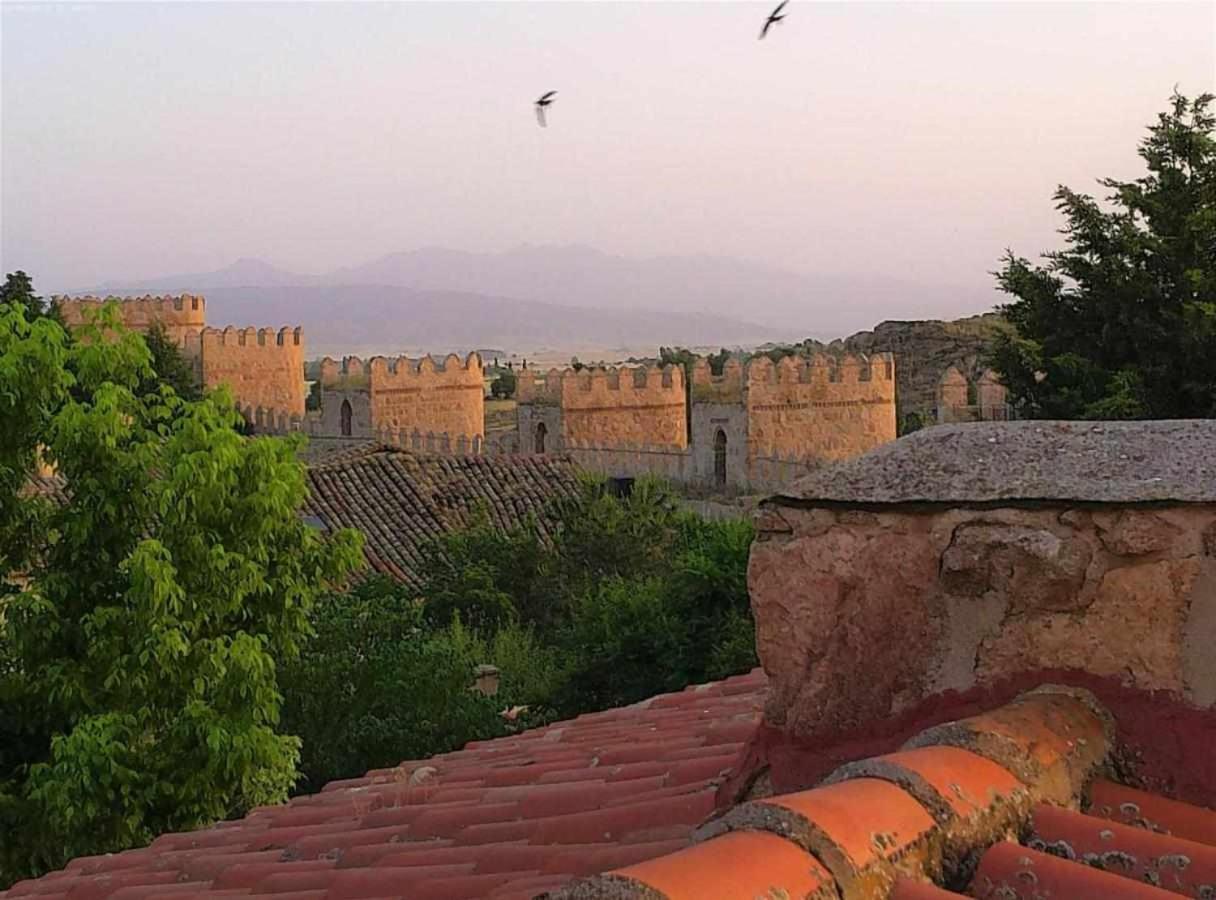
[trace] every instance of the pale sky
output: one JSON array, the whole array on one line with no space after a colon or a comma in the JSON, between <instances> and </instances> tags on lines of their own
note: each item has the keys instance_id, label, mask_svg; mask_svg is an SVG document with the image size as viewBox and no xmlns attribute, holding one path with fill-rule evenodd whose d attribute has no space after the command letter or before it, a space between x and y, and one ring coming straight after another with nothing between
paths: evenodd
<instances>
[{"instance_id":1,"label":"pale sky","mask_svg":"<svg viewBox=\"0 0 1216 900\"><path fill-rule=\"evenodd\" d=\"M1004 246L1032 256L1057 242L1051 193L1058 183L1094 191L1097 176L1133 177L1141 170L1134 147L1177 85L1188 96L1216 86L1216 3L791 2L785 20L762 42L755 39L770 3L204 3L84 4L2 3L0 117L0 269L30 271L42 292L221 267L244 255L308 274L430 244L484 252L529 243L581 243L628 256L707 253L753 259L804 272L865 273L918 281L987 286ZM551 88L559 92L546 130L533 119L532 100Z\"/></svg>"}]
</instances>

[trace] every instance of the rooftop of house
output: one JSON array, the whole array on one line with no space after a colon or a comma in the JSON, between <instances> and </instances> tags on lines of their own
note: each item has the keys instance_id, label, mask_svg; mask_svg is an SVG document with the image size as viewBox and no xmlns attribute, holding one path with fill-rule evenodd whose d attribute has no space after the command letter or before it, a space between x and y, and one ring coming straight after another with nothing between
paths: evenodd
<instances>
[{"instance_id":1,"label":"rooftop of house","mask_svg":"<svg viewBox=\"0 0 1216 900\"><path fill-rule=\"evenodd\" d=\"M304 512L319 519L328 528L357 527L365 536L365 553L373 569L416 587L418 583L417 567L422 559L423 546L438 536L469 524L483 511L496 526L507 528L534 517L543 538L555 524L550 510L553 501L578 494L578 471L571 460L562 456L466 456L422 455L379 444L368 444L343 450L308 469L310 493Z\"/></svg>"},{"instance_id":2,"label":"rooftop of house","mask_svg":"<svg viewBox=\"0 0 1216 900\"><path fill-rule=\"evenodd\" d=\"M66 481L62 476L55 474L38 473L28 477L21 492L22 496L34 496L46 498L57 504L66 504L68 498L66 491Z\"/></svg>"},{"instance_id":3,"label":"rooftop of house","mask_svg":"<svg viewBox=\"0 0 1216 900\"><path fill-rule=\"evenodd\" d=\"M980 715L927 729L896 752L847 764L812 789L750 801L725 810L698 827L690 847L571 884L551 895L556 900L668 900L768 898L938 900L966 896L996 900L1113 900L1119 898L1211 897L1216 889L1216 813L1120 784L1114 776L1115 722L1093 696L1076 689L1046 686Z\"/></svg>"},{"instance_id":4,"label":"rooftop of house","mask_svg":"<svg viewBox=\"0 0 1216 900\"><path fill-rule=\"evenodd\" d=\"M723 805L719 787L757 725L766 679L757 672L507 737L329 785L320 793L195 832L160 836L148 848L75 860L59 872L15 885L0 897L140 898L198 896L324 898L402 897L417 900L548 897L552 900L744 900L790 898L942 900L960 896L1013 900L1211 897L1216 880L1216 813L1123 784L1111 714L1084 690L1047 685L971 718L929 727L896 752L851 762L810 790Z\"/></svg>"},{"instance_id":5,"label":"rooftop of house","mask_svg":"<svg viewBox=\"0 0 1216 900\"><path fill-rule=\"evenodd\" d=\"M658 857L688 846L694 828L714 811L720 776L731 768L758 721L766 678L759 671L490 741L468 744L464 749L327 785L323 791L196 832L160 836L148 848L74 860L64 870L14 886L0 898L38 897L267 896L303 898L407 897L411 900L530 898L580 877Z\"/></svg>"},{"instance_id":6,"label":"rooftop of house","mask_svg":"<svg viewBox=\"0 0 1216 900\"><path fill-rule=\"evenodd\" d=\"M785 499L803 503L899 504L1069 501L1111 503L1175 502L1182 503L1216 503L1216 420L1160 420L1115 422L1014 421L931 426L881 446L855 459L825 468L802 479L783 492Z\"/></svg>"}]
</instances>

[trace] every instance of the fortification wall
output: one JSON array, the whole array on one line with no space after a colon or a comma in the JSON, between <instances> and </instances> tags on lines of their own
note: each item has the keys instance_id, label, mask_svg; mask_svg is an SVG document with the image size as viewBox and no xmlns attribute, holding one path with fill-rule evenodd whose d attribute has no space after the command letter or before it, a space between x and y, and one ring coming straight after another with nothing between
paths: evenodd
<instances>
[{"instance_id":1,"label":"fortification wall","mask_svg":"<svg viewBox=\"0 0 1216 900\"><path fill-rule=\"evenodd\" d=\"M561 412L562 441L568 446L578 443L600 447L621 447L629 445L646 445L682 449L687 446L686 402L682 369L676 366L549 371L541 383L534 378L521 379L525 386L518 402L540 406L557 405Z\"/></svg>"},{"instance_id":2,"label":"fortification wall","mask_svg":"<svg viewBox=\"0 0 1216 900\"><path fill-rule=\"evenodd\" d=\"M695 399L696 386L694 383L694 400L691 412L692 477L696 483L714 487L742 487L748 483L748 426L746 410L741 401L735 402L702 402ZM742 387L740 370L740 392Z\"/></svg>"},{"instance_id":3,"label":"fortification wall","mask_svg":"<svg viewBox=\"0 0 1216 900\"><path fill-rule=\"evenodd\" d=\"M978 421L1005 420L1011 417L1006 389L995 372L989 369L973 374L970 378L956 365L948 368L943 374L938 386L937 401L937 422L942 423L954 423Z\"/></svg>"},{"instance_id":4,"label":"fortification wall","mask_svg":"<svg viewBox=\"0 0 1216 900\"><path fill-rule=\"evenodd\" d=\"M733 357L726 360L721 375L713 375L708 360L698 357L692 368L690 395L693 403L739 404L744 403L744 367L738 359Z\"/></svg>"},{"instance_id":5,"label":"fortification wall","mask_svg":"<svg viewBox=\"0 0 1216 900\"><path fill-rule=\"evenodd\" d=\"M304 348L301 328L264 329L228 327L224 329L205 328L197 337L203 385L207 387L226 384L231 388L239 408L262 407L277 416L281 414L302 419L305 413Z\"/></svg>"},{"instance_id":6,"label":"fortification wall","mask_svg":"<svg viewBox=\"0 0 1216 900\"><path fill-rule=\"evenodd\" d=\"M343 437L370 438L375 436L369 395L366 389L345 389L325 386L323 382L321 397L321 407L317 416L317 434Z\"/></svg>"},{"instance_id":7,"label":"fortification wall","mask_svg":"<svg viewBox=\"0 0 1216 900\"><path fill-rule=\"evenodd\" d=\"M205 297L184 294L179 296L146 296L134 298L99 298L94 296L74 297L56 296L51 300L59 309L66 324L71 328L84 324L87 312L98 310L106 300L118 300L124 326L130 330L146 333L156 321L161 323L169 337L182 348L187 358L196 359L198 343L189 341L205 327Z\"/></svg>"},{"instance_id":8,"label":"fortification wall","mask_svg":"<svg viewBox=\"0 0 1216 900\"><path fill-rule=\"evenodd\" d=\"M392 360L375 356L366 363L372 422L375 428L404 429L449 433L455 435L484 436L484 377L482 361L477 353L470 353L463 361L454 354L449 354L440 366L429 356L416 361L403 356Z\"/></svg>"},{"instance_id":9,"label":"fortification wall","mask_svg":"<svg viewBox=\"0 0 1216 900\"><path fill-rule=\"evenodd\" d=\"M818 354L808 360L788 356L776 364L764 356L749 361L745 374L749 458L801 459L827 462L850 458L896 438L895 374L892 354L883 353L865 357L848 355L838 358Z\"/></svg>"},{"instance_id":10,"label":"fortification wall","mask_svg":"<svg viewBox=\"0 0 1216 900\"><path fill-rule=\"evenodd\" d=\"M327 356L320 361L319 368L319 380L323 387L335 386L340 384L344 386L361 386L366 387L367 377L366 368L360 357L350 356L345 357L339 362Z\"/></svg>"}]
</instances>

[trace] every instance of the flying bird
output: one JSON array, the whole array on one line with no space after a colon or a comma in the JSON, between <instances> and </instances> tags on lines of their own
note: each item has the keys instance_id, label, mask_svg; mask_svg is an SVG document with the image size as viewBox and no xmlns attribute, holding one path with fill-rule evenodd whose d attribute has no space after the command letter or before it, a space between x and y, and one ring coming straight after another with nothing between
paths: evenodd
<instances>
[{"instance_id":1,"label":"flying bird","mask_svg":"<svg viewBox=\"0 0 1216 900\"><path fill-rule=\"evenodd\" d=\"M783 20L786 17L780 13L790 0L782 0L782 2L770 13L763 26L759 39L763 39L767 34L772 25Z\"/></svg>"},{"instance_id":2,"label":"flying bird","mask_svg":"<svg viewBox=\"0 0 1216 900\"><path fill-rule=\"evenodd\" d=\"M546 116L546 109L552 104L557 91L553 90L545 93L535 102L535 109L538 122L541 127L547 127Z\"/></svg>"}]
</instances>

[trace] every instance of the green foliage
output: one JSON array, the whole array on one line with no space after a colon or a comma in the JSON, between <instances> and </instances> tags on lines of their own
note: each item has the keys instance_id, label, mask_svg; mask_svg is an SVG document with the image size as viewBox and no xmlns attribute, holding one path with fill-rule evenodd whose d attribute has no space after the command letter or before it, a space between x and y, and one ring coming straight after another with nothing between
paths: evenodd
<instances>
[{"instance_id":1,"label":"green foliage","mask_svg":"<svg viewBox=\"0 0 1216 900\"><path fill-rule=\"evenodd\" d=\"M1039 418L1147 418L1212 417L1216 412L1216 292L1216 119L1211 112L1212 94L1189 100L1176 93L1139 148L1148 173L1131 183L1104 178L1100 183L1110 191L1105 208L1091 197L1060 186L1054 198L1065 219L1066 249L1046 255L1042 267L1009 253L997 278L1000 288L1017 299L1000 308L1016 333L999 335L990 362L1001 377L1021 415Z\"/></svg>"},{"instance_id":2,"label":"green foliage","mask_svg":"<svg viewBox=\"0 0 1216 900\"><path fill-rule=\"evenodd\" d=\"M533 522L509 531L498 529L483 512L469 527L445 535L423 549L424 586L421 593L426 599L427 616L432 623L445 624L455 616L478 630L494 630L512 621L547 622L551 614L544 585L550 563Z\"/></svg>"},{"instance_id":3,"label":"green foliage","mask_svg":"<svg viewBox=\"0 0 1216 900\"><path fill-rule=\"evenodd\" d=\"M222 390L187 403L163 382L147 394L138 389L152 376L152 356L143 339L122 329L116 305L108 304L72 343L57 323L45 317L30 321L22 304L0 304L0 414L7 425L0 437L0 566L26 571L28 583L0 600L0 834L0 885L59 866L73 856L136 847L162 831L190 829L283 797L294 779L299 741L279 730L278 662L292 659L307 631L309 609L323 585L352 571L360 559L358 535L343 532L324 542L297 515L307 487L291 441L239 437L231 398ZM59 507L22 495L38 450L66 478L71 498Z\"/></svg>"},{"instance_id":4,"label":"green foliage","mask_svg":"<svg viewBox=\"0 0 1216 900\"><path fill-rule=\"evenodd\" d=\"M166 384L181 400L192 401L199 399L202 393L192 365L184 358L178 345L169 337L163 324L155 321L143 338L151 355L151 367L153 375L142 381L139 389L142 394L155 391L159 384Z\"/></svg>"},{"instance_id":5,"label":"green foliage","mask_svg":"<svg viewBox=\"0 0 1216 900\"><path fill-rule=\"evenodd\" d=\"M491 384L491 394L494 399L507 399L515 396L517 385L517 377L512 370L507 369L501 371Z\"/></svg>"},{"instance_id":6,"label":"green foliage","mask_svg":"<svg viewBox=\"0 0 1216 900\"><path fill-rule=\"evenodd\" d=\"M307 411L317 411L321 409L322 401L322 386L319 379L311 382L308 395L306 396L305 407Z\"/></svg>"},{"instance_id":7,"label":"green foliage","mask_svg":"<svg viewBox=\"0 0 1216 900\"><path fill-rule=\"evenodd\" d=\"M612 497L602 481L587 479L577 497L557 506L558 534L552 542L541 541L533 521L512 529L495 528L484 515L465 529L440 537L425 554L423 587L416 593L390 582L374 581L316 606L316 636L284 676L285 725L303 738L302 765L307 787L450 749L470 740L486 738L748 670L756 664L753 627L746 587L746 565L754 530L747 521L709 522L681 509L669 489L657 480L638 479L630 497ZM478 664L493 664L500 670L499 692L489 700L470 691Z\"/></svg>"},{"instance_id":8,"label":"green foliage","mask_svg":"<svg viewBox=\"0 0 1216 900\"><path fill-rule=\"evenodd\" d=\"M655 479L638 479L628 497L614 497L600 480L586 479L578 496L557 505L558 528L552 544L539 542L532 523L505 532L484 521L440 539L426 556L422 593L433 625L440 626L454 614L481 634L497 638L513 628L524 628L529 640L554 652L531 666L526 682L540 687L524 689L522 702L546 707L565 715L636 700L663 690L746 670L755 665L754 637L746 585L746 565L754 530L747 521L707 521L680 507L669 487ZM500 659L507 647L490 642L488 658L510 676L514 662Z\"/></svg>"},{"instance_id":9,"label":"green foliage","mask_svg":"<svg viewBox=\"0 0 1216 900\"><path fill-rule=\"evenodd\" d=\"M429 627L417 600L395 581L380 577L366 581L348 594L328 596L316 605L312 619L315 632L298 659L285 667L282 680L284 696L283 728L303 739L300 789L313 792L329 780L456 748L474 737L489 737L504 731L499 702L470 690L475 666L485 661L485 648L461 626Z\"/></svg>"},{"instance_id":10,"label":"green foliage","mask_svg":"<svg viewBox=\"0 0 1216 900\"><path fill-rule=\"evenodd\" d=\"M922 414L914 411L907 414L900 423L898 432L900 436L906 435L922 429L925 425Z\"/></svg>"},{"instance_id":11,"label":"green foliage","mask_svg":"<svg viewBox=\"0 0 1216 900\"><path fill-rule=\"evenodd\" d=\"M27 317L32 320L44 317L49 317L63 325L58 309L34 293L32 280L28 274L20 270L7 275L4 284L0 286L0 304L21 305L25 308Z\"/></svg>"}]
</instances>

